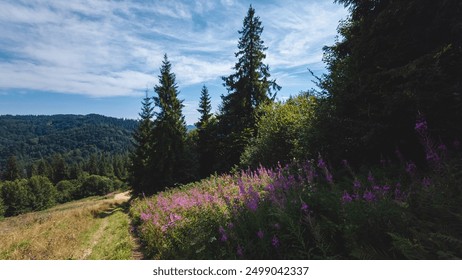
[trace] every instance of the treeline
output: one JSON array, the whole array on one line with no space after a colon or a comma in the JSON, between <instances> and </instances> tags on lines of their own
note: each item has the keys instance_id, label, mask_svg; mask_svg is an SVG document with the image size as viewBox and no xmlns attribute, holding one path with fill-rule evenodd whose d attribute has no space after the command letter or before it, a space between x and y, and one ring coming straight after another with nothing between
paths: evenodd
<instances>
[{"instance_id":1,"label":"treeline","mask_svg":"<svg viewBox=\"0 0 462 280\"><path fill-rule=\"evenodd\" d=\"M56 204L96 195L104 195L113 191L127 188L126 182L128 175L128 167L129 163L128 154L122 155L112 155L105 153L93 153L86 159L74 162L74 158L67 157L60 154L55 154L51 157L34 162L28 166L21 166L15 156L10 157L2 177L4 181L0 183L0 216L11 216L33 211L43 210Z\"/></svg>"},{"instance_id":2,"label":"treeline","mask_svg":"<svg viewBox=\"0 0 462 280\"><path fill-rule=\"evenodd\" d=\"M126 182L129 175L129 158L128 153L132 146L132 134L137 123L133 120L118 119L93 114L84 116L76 115L30 116L0 116L0 174L0 215L10 216L37 210L42 210L56 204L94 195L103 195L117 189L126 188Z\"/></svg>"},{"instance_id":3,"label":"treeline","mask_svg":"<svg viewBox=\"0 0 462 280\"><path fill-rule=\"evenodd\" d=\"M152 98L147 95L143 102L140 125L135 133L136 150L132 155L131 183L137 193L155 193L168 187L205 177L215 172L221 173L260 165L273 166L280 162L300 161L321 155L335 167L348 158L353 168L374 165L381 161L404 159L425 168L428 158L413 128L424 117L432 135L436 135L439 142L435 146L447 143L456 148L462 134L462 86L458 73L462 73L462 16L462 2L453 0L441 1L387 1L356 1L337 0L350 9L350 16L339 25L339 38L334 45L324 47L324 59L328 72L320 77L315 77L319 87L297 95L284 102L275 102L275 94L280 88L275 81L270 79L269 66L264 63L266 46L261 38L263 28L251 5L240 29L234 73L222 79L228 94L222 96L222 102L217 113L212 115L208 90L203 86L199 107L200 119L194 132L186 133L177 87L171 65L166 55L159 78L159 85L155 87L156 96Z\"/></svg>"},{"instance_id":4,"label":"treeline","mask_svg":"<svg viewBox=\"0 0 462 280\"><path fill-rule=\"evenodd\" d=\"M246 16L238 45L239 50L236 54L238 61L234 67L235 73L222 78L229 95L222 96L223 103L220 108L220 112L215 116L211 113L210 98L207 87L203 87L199 106L200 120L196 125L197 130L187 133L182 112L182 101L178 99L178 90L171 64L165 54L159 77L159 83L154 89L156 96L150 98L147 93L143 102L140 125L134 135L136 146L132 158L132 184L136 193L147 193L151 194L162 190L166 187L184 183L208 176L214 172L226 172L239 163L239 159L245 147L255 135L256 116L258 107L273 100L276 93L280 88L275 81L270 79L269 67L264 63L266 47L260 37L263 30L260 19L255 15L255 11L251 6Z\"/></svg>"}]
</instances>

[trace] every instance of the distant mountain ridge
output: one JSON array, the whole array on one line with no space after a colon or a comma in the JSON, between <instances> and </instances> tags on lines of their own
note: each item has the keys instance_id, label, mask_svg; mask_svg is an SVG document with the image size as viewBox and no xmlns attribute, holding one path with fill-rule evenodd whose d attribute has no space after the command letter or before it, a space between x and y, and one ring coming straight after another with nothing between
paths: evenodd
<instances>
[{"instance_id":1,"label":"distant mountain ridge","mask_svg":"<svg viewBox=\"0 0 462 280\"><path fill-rule=\"evenodd\" d=\"M137 120L121 119L94 114L84 115L77 115L66 114L62 115L0 115L0 164L3 167L7 159L13 155L23 162L28 162L50 156L55 153L67 154L71 153L83 158L95 152L103 152L111 154L120 154L128 152L132 146L132 134L137 125Z\"/></svg>"}]
</instances>

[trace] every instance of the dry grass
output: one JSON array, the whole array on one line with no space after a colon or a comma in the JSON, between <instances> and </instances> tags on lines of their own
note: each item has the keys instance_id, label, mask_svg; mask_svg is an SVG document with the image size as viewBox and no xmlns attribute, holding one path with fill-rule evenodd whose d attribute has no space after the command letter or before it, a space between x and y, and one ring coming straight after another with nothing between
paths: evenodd
<instances>
[{"instance_id":1,"label":"dry grass","mask_svg":"<svg viewBox=\"0 0 462 280\"><path fill-rule=\"evenodd\" d=\"M111 215L110 212L120 206L126 200L122 199L115 200L113 195L112 197L96 198L91 198L60 205L45 211L30 213L11 218L7 218L0 222L0 259L12 259L16 260L31 259L44 259L51 260L74 259L81 259L87 257L88 253L102 238L95 239L94 235L99 231L103 231L107 230L107 225L100 229L103 224L110 224L104 219L109 219ZM128 218L124 215L117 217L123 220ZM128 226L126 230L128 236Z\"/></svg>"}]
</instances>

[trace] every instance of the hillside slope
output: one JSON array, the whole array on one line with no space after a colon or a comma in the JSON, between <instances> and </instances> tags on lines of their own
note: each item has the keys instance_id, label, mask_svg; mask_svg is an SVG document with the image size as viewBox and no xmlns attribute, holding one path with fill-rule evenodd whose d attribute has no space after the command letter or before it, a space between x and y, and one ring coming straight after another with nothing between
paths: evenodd
<instances>
[{"instance_id":1,"label":"hillside slope","mask_svg":"<svg viewBox=\"0 0 462 280\"><path fill-rule=\"evenodd\" d=\"M55 153L73 153L77 156L82 157L86 157L90 154L98 151L113 154L119 154L127 152L131 146L131 135L137 124L135 120L120 119L93 114L85 115L17 116L5 115L0 117L0 165L4 165L9 156L14 155L23 162L27 162L49 156Z\"/></svg>"},{"instance_id":2,"label":"hillside slope","mask_svg":"<svg viewBox=\"0 0 462 280\"><path fill-rule=\"evenodd\" d=\"M107 260L140 258L140 254L137 250L137 245L130 233L130 221L126 212L127 202L130 197L128 193L121 193L100 197L93 197L60 205L43 211L30 213L5 219L0 221L0 260L17 260L40 259L55 260L78 259L92 259Z\"/></svg>"}]
</instances>

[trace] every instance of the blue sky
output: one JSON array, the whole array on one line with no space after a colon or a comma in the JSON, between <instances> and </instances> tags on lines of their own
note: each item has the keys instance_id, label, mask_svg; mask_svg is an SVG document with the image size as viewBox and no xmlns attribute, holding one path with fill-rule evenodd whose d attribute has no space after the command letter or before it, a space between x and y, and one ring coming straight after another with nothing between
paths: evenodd
<instances>
[{"instance_id":1,"label":"blue sky","mask_svg":"<svg viewBox=\"0 0 462 280\"><path fill-rule=\"evenodd\" d=\"M220 95L227 93L220 77L232 74L240 28L251 3L264 26L262 38L268 48L266 62L270 67L270 72L282 89L277 96L281 100L313 87L307 67L319 74L325 72L325 66L322 62L322 46L334 44L339 20L346 18L347 12L342 5L334 4L332 0L309 0L301 1L281 0L257 1L235 0L158 0L152 1L130 0L125 1L87 0L57 1L27 0L1 0L0 5L0 114L83 114L94 113L123 118L137 118L146 87L153 96L153 87L158 81L159 69L164 53L168 54L185 107L183 112L189 125L198 120L197 106L202 85L206 85L212 97L213 110L217 109L221 101Z\"/></svg>"}]
</instances>

